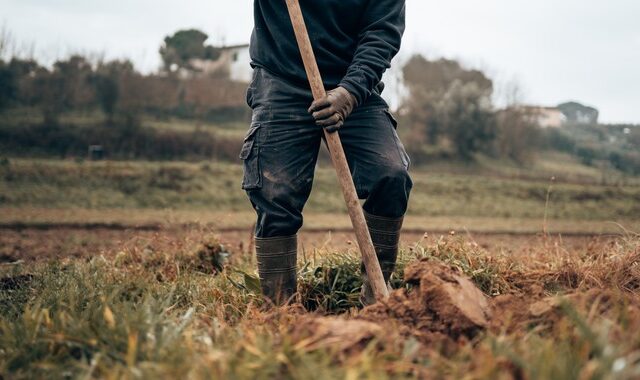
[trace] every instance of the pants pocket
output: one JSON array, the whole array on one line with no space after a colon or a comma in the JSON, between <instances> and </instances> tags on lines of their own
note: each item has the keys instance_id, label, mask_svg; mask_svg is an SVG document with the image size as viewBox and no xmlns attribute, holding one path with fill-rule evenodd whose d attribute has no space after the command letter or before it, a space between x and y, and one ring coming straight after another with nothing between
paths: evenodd
<instances>
[{"instance_id":1,"label":"pants pocket","mask_svg":"<svg viewBox=\"0 0 640 380\"><path fill-rule=\"evenodd\" d=\"M243 167L244 171L242 185L242 189L246 190L259 189L262 187L262 178L259 161L259 147L256 143L256 136L260 126L259 124L252 124L252 125L244 139L243 145L239 156L243 161Z\"/></svg>"},{"instance_id":2,"label":"pants pocket","mask_svg":"<svg viewBox=\"0 0 640 380\"><path fill-rule=\"evenodd\" d=\"M406 150L397 133L398 122L392 114L388 111L384 111L388 118L393 128L392 130L393 138L397 148L403 164L406 169L409 169L411 162L410 158Z\"/></svg>"}]
</instances>

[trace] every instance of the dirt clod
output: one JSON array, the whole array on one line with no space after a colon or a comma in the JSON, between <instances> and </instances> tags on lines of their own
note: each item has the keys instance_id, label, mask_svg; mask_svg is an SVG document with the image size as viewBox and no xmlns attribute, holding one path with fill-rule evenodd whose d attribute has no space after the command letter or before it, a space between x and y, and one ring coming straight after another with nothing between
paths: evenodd
<instances>
[{"instance_id":1,"label":"dirt clod","mask_svg":"<svg viewBox=\"0 0 640 380\"><path fill-rule=\"evenodd\" d=\"M485 296L471 281L455 270L441 263L426 261L420 261L408 267L405 271L405 281L411 287L394 291L387 302L373 305L363 310L360 318L370 321L379 322L391 319L398 322L414 335L430 340L435 336L440 336L444 335L454 339L462 337L472 337L479 331L487 327L491 314L490 306Z\"/></svg>"},{"instance_id":2,"label":"dirt clod","mask_svg":"<svg viewBox=\"0 0 640 380\"><path fill-rule=\"evenodd\" d=\"M294 331L298 347L303 347L310 350L329 347L345 352L359 351L365 348L373 339L385 340L390 336L411 336L426 344L437 344L446 352L448 347L455 347L457 339L470 338L489 326L491 311L486 297L471 281L454 269L441 263L421 260L405 269L405 278L407 287L393 291L386 302L380 302L366 308L356 315L349 317L335 317L309 316L297 321Z\"/></svg>"},{"instance_id":3,"label":"dirt clod","mask_svg":"<svg viewBox=\"0 0 640 380\"><path fill-rule=\"evenodd\" d=\"M562 299L559 297L551 297L540 300L534 303L529 306L529 314L533 317L541 317L559 307L561 304Z\"/></svg>"},{"instance_id":4,"label":"dirt clod","mask_svg":"<svg viewBox=\"0 0 640 380\"><path fill-rule=\"evenodd\" d=\"M359 320L346 320L342 318L334 317L310 317L299 321L296 335L301 336L297 346L308 350L313 350L331 347L331 348L346 352L353 351L358 351L362 349L372 340L383 332L382 326L377 323Z\"/></svg>"}]
</instances>

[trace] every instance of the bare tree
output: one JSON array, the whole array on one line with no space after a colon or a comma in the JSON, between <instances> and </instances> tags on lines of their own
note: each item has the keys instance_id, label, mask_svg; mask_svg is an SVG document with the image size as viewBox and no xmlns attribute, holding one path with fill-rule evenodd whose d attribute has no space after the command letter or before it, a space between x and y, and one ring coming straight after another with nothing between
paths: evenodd
<instances>
[{"instance_id":1,"label":"bare tree","mask_svg":"<svg viewBox=\"0 0 640 380\"><path fill-rule=\"evenodd\" d=\"M521 164L530 163L534 158L535 152L539 145L541 131L534 121L534 116L529 109L523 106L524 93L520 84L516 79L510 79L500 86L500 102L506 106L496 113L496 137L493 144L493 153L497 156L511 159Z\"/></svg>"},{"instance_id":2,"label":"bare tree","mask_svg":"<svg viewBox=\"0 0 640 380\"><path fill-rule=\"evenodd\" d=\"M12 34L4 22L1 28L0 26L0 59L10 60L13 50L15 46L15 40Z\"/></svg>"}]
</instances>

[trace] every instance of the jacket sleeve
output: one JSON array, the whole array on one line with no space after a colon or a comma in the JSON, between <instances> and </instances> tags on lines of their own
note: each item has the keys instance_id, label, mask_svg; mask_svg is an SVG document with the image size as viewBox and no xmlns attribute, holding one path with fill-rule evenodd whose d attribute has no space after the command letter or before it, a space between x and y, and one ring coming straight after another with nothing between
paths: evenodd
<instances>
[{"instance_id":1,"label":"jacket sleeve","mask_svg":"<svg viewBox=\"0 0 640 380\"><path fill-rule=\"evenodd\" d=\"M358 44L352 61L345 76L339 84L355 96L359 106L364 103L381 80L383 73L390 67L391 61L400 49L401 41L405 26L405 0L370 0L362 19Z\"/></svg>"}]
</instances>

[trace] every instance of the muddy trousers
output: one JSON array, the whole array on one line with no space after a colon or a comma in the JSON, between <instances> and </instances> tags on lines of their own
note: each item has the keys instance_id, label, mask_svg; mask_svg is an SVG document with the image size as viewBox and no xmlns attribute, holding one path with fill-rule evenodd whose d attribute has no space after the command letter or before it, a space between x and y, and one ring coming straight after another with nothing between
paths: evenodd
<instances>
[{"instance_id":1,"label":"muddy trousers","mask_svg":"<svg viewBox=\"0 0 640 380\"><path fill-rule=\"evenodd\" d=\"M291 113L269 118L261 117L260 112L254 111L254 120L244 142L241 154L244 164L243 186L257 214L255 237L268 238L294 236L303 224L303 209L311 191L319 149L322 141L323 131L309 117ZM396 120L384 109L369 109L355 112L349 117L339 133L352 174L358 197L364 201L363 207L365 212L371 215L388 218L400 218L405 214L412 185L408 171L409 158L396 132ZM340 188L322 189L322 191L335 193L341 201ZM270 112L263 116L271 116Z\"/></svg>"},{"instance_id":2,"label":"muddy trousers","mask_svg":"<svg viewBox=\"0 0 640 380\"><path fill-rule=\"evenodd\" d=\"M257 67L247 93L247 103L253 110L252 122L243 144L240 157L244 162L244 174L242 183L257 214L255 234L257 260L263 294L276 305L290 301L296 290L296 235L303 223L303 209L311 192L319 150L323 140L323 131L306 111L312 100L310 90L292 84ZM396 132L396 121L387 110L387 105L378 94L373 94L365 104L357 108L349 117L339 132L359 199L364 200L363 209L369 217L398 222L405 214L412 182L408 172L409 158ZM379 258L383 264L394 262L397 244L391 248L388 235L377 235L371 231ZM333 208L343 205L338 186L320 191L335 193ZM400 232L394 230L391 237Z\"/></svg>"}]
</instances>

